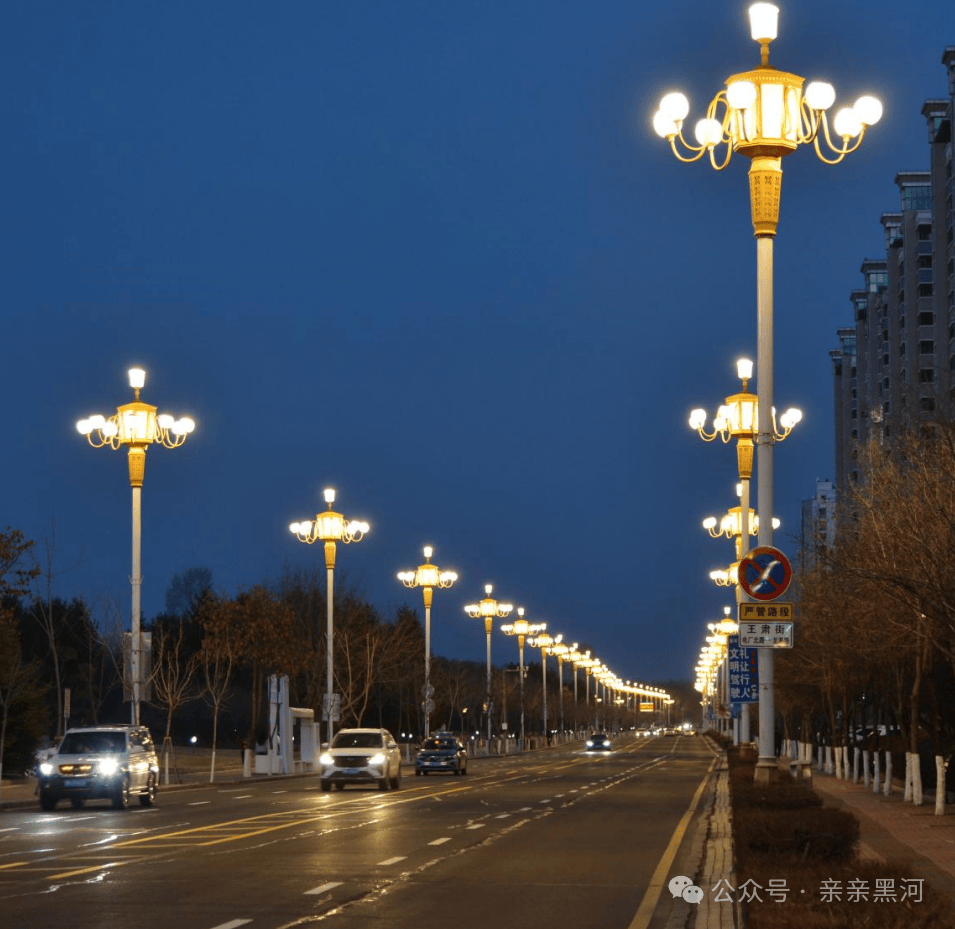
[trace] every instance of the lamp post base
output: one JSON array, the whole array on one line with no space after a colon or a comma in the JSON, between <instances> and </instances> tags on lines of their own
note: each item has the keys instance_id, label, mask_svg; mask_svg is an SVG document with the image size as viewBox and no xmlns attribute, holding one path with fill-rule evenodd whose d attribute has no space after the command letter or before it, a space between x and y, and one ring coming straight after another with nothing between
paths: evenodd
<instances>
[{"instance_id":1,"label":"lamp post base","mask_svg":"<svg viewBox=\"0 0 955 929\"><path fill-rule=\"evenodd\" d=\"M775 758L759 758L756 764L754 775L754 784L760 786L764 786L778 782L780 779L779 768Z\"/></svg>"}]
</instances>

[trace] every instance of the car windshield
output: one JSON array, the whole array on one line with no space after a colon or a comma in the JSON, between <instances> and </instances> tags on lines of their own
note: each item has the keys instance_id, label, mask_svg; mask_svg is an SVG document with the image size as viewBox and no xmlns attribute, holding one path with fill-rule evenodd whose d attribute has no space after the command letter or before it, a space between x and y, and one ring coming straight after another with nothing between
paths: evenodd
<instances>
[{"instance_id":1,"label":"car windshield","mask_svg":"<svg viewBox=\"0 0 955 929\"><path fill-rule=\"evenodd\" d=\"M74 755L92 753L115 753L122 752L125 748L125 732L76 732L66 734L59 749L59 754Z\"/></svg>"},{"instance_id":2,"label":"car windshield","mask_svg":"<svg viewBox=\"0 0 955 929\"><path fill-rule=\"evenodd\" d=\"M425 740L423 744L423 749L434 750L454 750L456 746L453 740L449 739L433 738Z\"/></svg>"},{"instance_id":3,"label":"car windshield","mask_svg":"<svg viewBox=\"0 0 955 929\"><path fill-rule=\"evenodd\" d=\"M383 736L379 733L349 732L340 732L333 738L332 748L380 748L383 744Z\"/></svg>"}]
</instances>

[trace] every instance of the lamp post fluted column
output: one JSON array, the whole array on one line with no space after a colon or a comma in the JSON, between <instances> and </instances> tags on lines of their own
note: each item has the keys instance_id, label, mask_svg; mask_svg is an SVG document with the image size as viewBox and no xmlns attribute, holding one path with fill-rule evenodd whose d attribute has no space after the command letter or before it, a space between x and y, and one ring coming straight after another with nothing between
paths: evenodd
<instances>
[{"instance_id":1,"label":"lamp post fluted column","mask_svg":"<svg viewBox=\"0 0 955 929\"><path fill-rule=\"evenodd\" d=\"M134 391L134 401L118 407L116 413L108 418L97 414L77 422L77 428L93 447L108 446L115 450L125 446L128 450L128 467L132 505L131 612L130 656L131 722L135 725L140 724L140 707L143 687L141 613L141 587L142 581L141 558L141 499L147 448L154 443L169 448L178 448L195 429L194 421L187 417L177 419L168 414L157 414L157 408L140 400L140 394L145 382L145 371L139 367L128 370L129 383Z\"/></svg>"},{"instance_id":2,"label":"lamp post fluted column","mask_svg":"<svg viewBox=\"0 0 955 929\"><path fill-rule=\"evenodd\" d=\"M486 703L487 725L487 751L489 755L492 733L492 706L491 665L491 633L494 618L503 618L510 614L513 608L511 603L500 603L490 595L493 589L492 584L486 584L485 589L486 597L477 604L469 604L464 607L465 612L472 618L483 618L485 627L487 659Z\"/></svg>"},{"instance_id":3,"label":"lamp post fluted column","mask_svg":"<svg viewBox=\"0 0 955 929\"><path fill-rule=\"evenodd\" d=\"M445 589L450 588L457 579L457 574L452 571L442 571L430 562L433 551L432 546L424 546L425 564L421 565L414 571L399 572L397 576L406 588L422 587L425 612L425 652L423 697L424 719L424 735L430 737L430 715L433 708L433 689L430 684L431 622L431 610L434 587Z\"/></svg>"},{"instance_id":4,"label":"lamp post fluted column","mask_svg":"<svg viewBox=\"0 0 955 929\"><path fill-rule=\"evenodd\" d=\"M336 546L338 542L346 544L360 541L370 529L368 522L352 520L348 521L332 509L337 492L331 488L326 488L323 493L328 509L316 515L314 519L292 523L289 528L298 539L307 544L323 542L327 579L326 628L326 689L322 712L327 721L326 731L328 744L331 745L334 727L334 571L336 560Z\"/></svg>"},{"instance_id":5,"label":"lamp post fluted column","mask_svg":"<svg viewBox=\"0 0 955 929\"><path fill-rule=\"evenodd\" d=\"M534 647L540 648L542 657L543 708L543 732L545 740L545 744L549 743L548 732L548 712L547 689L547 650L554 644L556 640L546 632L542 632L531 639L530 644Z\"/></svg>"}]
</instances>

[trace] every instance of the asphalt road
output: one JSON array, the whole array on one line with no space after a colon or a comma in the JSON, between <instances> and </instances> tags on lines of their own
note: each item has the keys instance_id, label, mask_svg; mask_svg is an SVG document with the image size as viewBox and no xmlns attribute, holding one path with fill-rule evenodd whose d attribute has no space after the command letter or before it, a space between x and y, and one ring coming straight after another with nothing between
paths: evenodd
<instances>
[{"instance_id":1,"label":"asphalt road","mask_svg":"<svg viewBox=\"0 0 955 929\"><path fill-rule=\"evenodd\" d=\"M287 929L311 926L402 929L536 929L642 929L664 925L671 899L665 888L655 915L647 894L654 872L668 879L681 871L662 860L711 763L713 755L701 737L618 740L610 754L590 755L578 744L522 756L471 760L468 776L403 776L399 791L348 788L325 794L311 776L161 792L156 807L117 811L98 801L76 811L65 803L49 814L36 810L7 811L0 820L0 928L5 929Z\"/></svg>"}]
</instances>

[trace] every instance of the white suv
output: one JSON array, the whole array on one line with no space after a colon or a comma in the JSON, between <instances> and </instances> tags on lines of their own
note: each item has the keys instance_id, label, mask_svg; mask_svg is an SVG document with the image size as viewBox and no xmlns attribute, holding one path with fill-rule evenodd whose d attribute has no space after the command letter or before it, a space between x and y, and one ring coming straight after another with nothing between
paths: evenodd
<instances>
[{"instance_id":1,"label":"white suv","mask_svg":"<svg viewBox=\"0 0 955 929\"><path fill-rule=\"evenodd\" d=\"M158 760L149 730L144 727L116 725L69 729L54 754L38 767L38 792L42 810L53 810L60 799L69 799L74 808L80 808L89 799L110 799L114 808L126 809L131 794L138 794L141 805L150 807L155 799L158 782Z\"/></svg>"},{"instance_id":2,"label":"white suv","mask_svg":"<svg viewBox=\"0 0 955 929\"><path fill-rule=\"evenodd\" d=\"M385 729L341 729L333 738L331 745L324 750L320 757L320 786L323 791L328 791L333 783L337 789L342 789L346 783L377 783L380 790L397 789L400 784L400 751L393 736Z\"/></svg>"}]
</instances>

